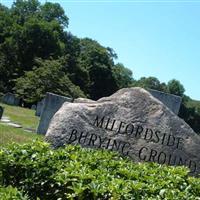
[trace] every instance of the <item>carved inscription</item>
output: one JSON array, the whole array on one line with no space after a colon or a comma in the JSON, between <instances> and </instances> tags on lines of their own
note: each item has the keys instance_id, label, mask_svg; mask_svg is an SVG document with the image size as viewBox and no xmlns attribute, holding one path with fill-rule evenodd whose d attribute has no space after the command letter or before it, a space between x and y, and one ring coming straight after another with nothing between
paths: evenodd
<instances>
[{"instance_id":1,"label":"carved inscription","mask_svg":"<svg viewBox=\"0 0 200 200\"><path fill-rule=\"evenodd\" d=\"M129 136L130 137L134 137L137 139L141 138L147 141L172 147L173 146L178 149L181 149L181 142L183 142L183 139L180 137L175 137L172 135L164 133L161 137L160 135L161 131L155 130L155 131L149 128L144 128L143 126L139 125L134 125L135 122L131 123L127 123L120 121L112 120L109 118L105 118L105 116L101 118L98 117L100 116L96 116L95 120L93 125L100 128L111 131L115 132L115 134L125 134Z\"/></svg>"},{"instance_id":2,"label":"carved inscription","mask_svg":"<svg viewBox=\"0 0 200 200\"><path fill-rule=\"evenodd\" d=\"M106 149L119 151L121 153L124 155L128 155L130 150L131 146L128 142L124 142L119 140L112 140L111 138L103 137L100 136L95 134L96 133L82 132L84 131L79 132L78 130L74 129L73 129L70 134L68 139L68 143L74 143L74 142L82 145L87 146L93 147Z\"/></svg>"},{"instance_id":3,"label":"carved inscription","mask_svg":"<svg viewBox=\"0 0 200 200\"><path fill-rule=\"evenodd\" d=\"M152 128L146 127L139 122L134 122L128 123L109 118L105 116L101 117L96 115L92 123L93 126L99 129L103 129L112 132L112 136L119 135L126 137L125 141L114 139L111 137L105 137L98 135L94 132L85 132L81 130L78 130L72 127L66 142L69 143L80 144L84 146L90 146L88 147L107 149L117 151L126 156L132 157L132 152L134 152L141 161L156 162L160 164L175 165L184 165L190 168L191 173L194 173L197 169L197 164L193 161L180 156L173 153L175 149L176 150L181 151L184 139L180 137L174 136L168 133L162 133L158 130L153 130ZM164 151L159 151L155 149L152 149L146 146L143 146L138 149L134 149L134 145L128 142L128 138L137 140L140 139L147 143L151 142L157 145L160 145L173 150L172 153L169 153Z\"/></svg>"}]
</instances>

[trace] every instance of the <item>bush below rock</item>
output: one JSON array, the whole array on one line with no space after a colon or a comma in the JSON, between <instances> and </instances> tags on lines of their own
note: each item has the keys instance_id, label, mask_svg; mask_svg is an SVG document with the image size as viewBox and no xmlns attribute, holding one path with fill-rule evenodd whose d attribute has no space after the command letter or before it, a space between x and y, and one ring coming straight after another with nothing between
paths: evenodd
<instances>
[{"instance_id":1,"label":"bush below rock","mask_svg":"<svg viewBox=\"0 0 200 200\"><path fill-rule=\"evenodd\" d=\"M49 144L41 141L36 141L32 143L23 145L13 144L0 150L0 177L1 185L5 187L10 185L28 194L30 199L53 200L69 199L82 200L115 200L152 199L194 200L200 199L200 178L188 177L188 169L184 167L175 167L163 166L153 163L134 163L128 159L122 158L116 153L111 152L104 150L95 150L83 148L76 146L69 145L64 148L59 148L56 150L52 150ZM1 188L0 194L6 195ZM11 190L17 193L16 189ZM9 199L16 199L18 198L6 198Z\"/></svg>"}]
</instances>

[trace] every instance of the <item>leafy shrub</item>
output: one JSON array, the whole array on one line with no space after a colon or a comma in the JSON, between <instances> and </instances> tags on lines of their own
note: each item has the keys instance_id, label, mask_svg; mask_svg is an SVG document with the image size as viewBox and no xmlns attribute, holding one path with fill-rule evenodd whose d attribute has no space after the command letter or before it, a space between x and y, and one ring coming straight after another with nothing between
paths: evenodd
<instances>
[{"instance_id":1,"label":"leafy shrub","mask_svg":"<svg viewBox=\"0 0 200 200\"><path fill-rule=\"evenodd\" d=\"M21 78L16 79L16 83L15 90L18 96L22 98L27 103L32 103L32 104L40 100L45 96L46 92L51 92L55 93L59 95L62 95L74 98L81 97L85 97L84 93L83 93L79 87L79 86L74 85L68 76L69 75L65 72L65 68L62 63L61 60L48 60L36 59L35 62L36 63L32 71L27 71L24 76L20 77Z\"/></svg>"},{"instance_id":2,"label":"leafy shrub","mask_svg":"<svg viewBox=\"0 0 200 200\"><path fill-rule=\"evenodd\" d=\"M6 187L7 188L0 187L0 199L3 200L28 200L28 197L27 196L23 196L23 194L15 188L14 188L10 186Z\"/></svg>"},{"instance_id":3,"label":"leafy shrub","mask_svg":"<svg viewBox=\"0 0 200 200\"><path fill-rule=\"evenodd\" d=\"M122 158L116 153L103 150L93 150L69 145L64 148L60 148L56 150L52 150L49 144L41 141L36 141L30 144L26 144L22 145L14 144L6 148L0 150L0 176L1 184L5 186L10 185L24 191L29 195L30 199L35 199L39 198L43 200L65 199L86 200L116 200L151 199L196 200L200 199L200 178L188 177L188 169L184 167L173 167L161 165L153 163L134 163L126 158Z\"/></svg>"}]
</instances>

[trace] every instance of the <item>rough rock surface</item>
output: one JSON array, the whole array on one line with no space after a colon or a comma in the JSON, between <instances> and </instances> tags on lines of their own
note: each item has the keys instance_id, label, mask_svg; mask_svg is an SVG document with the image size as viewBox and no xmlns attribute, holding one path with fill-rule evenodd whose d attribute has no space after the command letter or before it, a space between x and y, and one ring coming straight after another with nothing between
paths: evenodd
<instances>
[{"instance_id":1,"label":"rough rock surface","mask_svg":"<svg viewBox=\"0 0 200 200\"><path fill-rule=\"evenodd\" d=\"M128 156L135 161L139 161L156 162L161 164L174 165L184 165L189 167L192 175L197 175L200 171L200 137L181 119L174 114L171 110L145 90L140 88L126 88L118 91L111 96L102 98L97 101L90 101L81 99L74 101L78 103L64 103L58 112L54 115L46 135L46 140L52 143L55 148L67 144L79 144L86 147L96 148L100 148L118 151L123 155Z\"/></svg>"}]
</instances>

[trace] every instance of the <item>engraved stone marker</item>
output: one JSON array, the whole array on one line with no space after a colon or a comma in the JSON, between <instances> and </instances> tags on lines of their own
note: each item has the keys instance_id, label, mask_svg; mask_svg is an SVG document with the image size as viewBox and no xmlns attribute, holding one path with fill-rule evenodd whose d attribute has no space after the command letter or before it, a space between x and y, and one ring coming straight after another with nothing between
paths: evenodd
<instances>
[{"instance_id":1,"label":"engraved stone marker","mask_svg":"<svg viewBox=\"0 0 200 200\"><path fill-rule=\"evenodd\" d=\"M58 110L61 107L64 102L72 102L72 99L67 97L62 96L51 93L47 93L44 101L43 110L40 119L39 125L37 131L37 133L44 134L46 134L46 132L48 128L50 122L53 116Z\"/></svg>"},{"instance_id":2,"label":"engraved stone marker","mask_svg":"<svg viewBox=\"0 0 200 200\"><path fill-rule=\"evenodd\" d=\"M41 116L43 109L45 98L43 99L37 103L37 105L35 115L37 116Z\"/></svg>"},{"instance_id":3,"label":"engraved stone marker","mask_svg":"<svg viewBox=\"0 0 200 200\"><path fill-rule=\"evenodd\" d=\"M32 105L31 108L32 110L36 110L36 105Z\"/></svg>"},{"instance_id":4,"label":"engraved stone marker","mask_svg":"<svg viewBox=\"0 0 200 200\"><path fill-rule=\"evenodd\" d=\"M3 115L3 111L4 111L3 107L0 106L0 121Z\"/></svg>"},{"instance_id":5,"label":"engraved stone marker","mask_svg":"<svg viewBox=\"0 0 200 200\"><path fill-rule=\"evenodd\" d=\"M174 95L151 89L148 89L148 90L151 94L153 96L156 98L169 108L177 115L178 115L182 100L182 98L180 96Z\"/></svg>"},{"instance_id":6,"label":"engraved stone marker","mask_svg":"<svg viewBox=\"0 0 200 200\"><path fill-rule=\"evenodd\" d=\"M20 103L20 99L15 96L15 95L11 93L8 93L4 95L3 99L3 103L7 104L12 105L18 106Z\"/></svg>"},{"instance_id":7,"label":"engraved stone marker","mask_svg":"<svg viewBox=\"0 0 200 200\"><path fill-rule=\"evenodd\" d=\"M144 161L170 165L186 165L190 170L192 175L197 175L200 171L200 138L184 121L174 114L171 110L145 90L141 88L125 88L118 91L111 96L102 98L97 101L93 101L81 99L77 99L72 103L65 103L55 115L52 120L46 135L46 140L52 143L52 146L57 147L67 144L79 144L85 147L96 148L100 148L117 151L123 155L128 156L135 161L142 162Z\"/></svg>"}]
</instances>

